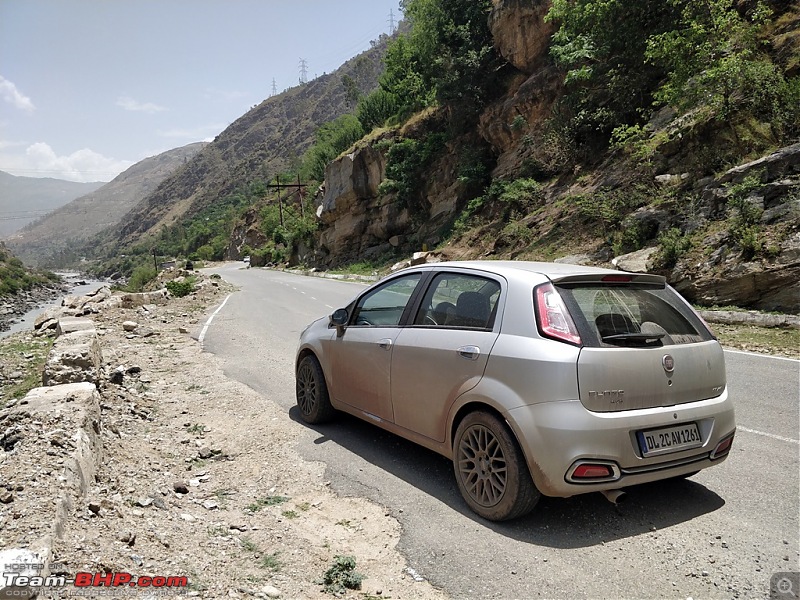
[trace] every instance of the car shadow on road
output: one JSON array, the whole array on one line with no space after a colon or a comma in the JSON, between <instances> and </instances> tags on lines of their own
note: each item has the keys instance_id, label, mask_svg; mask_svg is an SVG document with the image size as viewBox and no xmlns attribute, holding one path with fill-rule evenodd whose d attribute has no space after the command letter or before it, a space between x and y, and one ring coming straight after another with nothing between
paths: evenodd
<instances>
[{"instance_id":1,"label":"car shadow on road","mask_svg":"<svg viewBox=\"0 0 800 600\"><path fill-rule=\"evenodd\" d=\"M526 516L509 522L491 522L480 517L470 510L459 493L450 461L433 452L349 415L339 413L333 423L322 425L308 425L299 418L297 407L292 407L289 414L293 420L318 433L320 437L314 440L314 444L336 443L383 470L435 498L451 509L497 533L522 542L557 548L578 548L600 545L606 542L644 535L688 521L723 508L725 502L720 496L696 481L679 479L628 487L624 503L615 506L597 492L566 498L542 497L533 512Z\"/></svg>"}]
</instances>

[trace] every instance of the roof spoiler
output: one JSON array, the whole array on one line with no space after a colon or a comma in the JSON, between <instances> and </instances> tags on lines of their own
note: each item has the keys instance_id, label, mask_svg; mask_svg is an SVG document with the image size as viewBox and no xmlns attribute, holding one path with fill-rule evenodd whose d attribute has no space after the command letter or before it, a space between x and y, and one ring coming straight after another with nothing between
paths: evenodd
<instances>
[{"instance_id":1,"label":"roof spoiler","mask_svg":"<svg viewBox=\"0 0 800 600\"><path fill-rule=\"evenodd\" d=\"M619 271L621 272L612 272L572 275L550 278L553 282L563 286L571 286L583 284L599 284L622 285L634 284L662 288L666 287L666 278L660 275L631 273Z\"/></svg>"}]
</instances>

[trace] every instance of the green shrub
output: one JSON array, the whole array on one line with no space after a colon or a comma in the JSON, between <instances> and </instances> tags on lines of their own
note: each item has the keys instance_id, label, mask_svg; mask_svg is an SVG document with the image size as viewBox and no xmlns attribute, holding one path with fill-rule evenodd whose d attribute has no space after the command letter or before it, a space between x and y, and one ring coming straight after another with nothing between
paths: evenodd
<instances>
[{"instance_id":1,"label":"green shrub","mask_svg":"<svg viewBox=\"0 0 800 600\"><path fill-rule=\"evenodd\" d=\"M356 590L361 588L361 584L364 578L363 575L355 571L356 563L355 557L338 555L334 557L334 563L325 573L323 579L325 586L325 591L330 594L341 595L348 589Z\"/></svg>"},{"instance_id":2,"label":"green shrub","mask_svg":"<svg viewBox=\"0 0 800 600\"><path fill-rule=\"evenodd\" d=\"M421 184L425 171L444 149L446 136L442 133L432 133L423 140L408 138L398 140L389 147L386 158L385 180L379 186L379 194L395 193L398 200L414 212L419 212L420 206Z\"/></svg>"},{"instance_id":3,"label":"green shrub","mask_svg":"<svg viewBox=\"0 0 800 600\"><path fill-rule=\"evenodd\" d=\"M642 197L630 190L617 189L609 190L602 188L592 195L581 195L573 196L572 199L577 206L580 215L598 225L600 230L604 237L608 237L619 228L623 220L628 213L643 203Z\"/></svg>"},{"instance_id":4,"label":"green shrub","mask_svg":"<svg viewBox=\"0 0 800 600\"><path fill-rule=\"evenodd\" d=\"M192 278L188 278L182 281L173 280L166 283L165 286L172 295L179 298L187 295L194 291L194 281Z\"/></svg>"},{"instance_id":5,"label":"green shrub","mask_svg":"<svg viewBox=\"0 0 800 600\"><path fill-rule=\"evenodd\" d=\"M727 189L729 194L727 203L729 212L728 231L735 243L740 246L744 260L750 260L763 249L762 229L759 223L764 209L748 199L750 194L761 185L761 173L754 173L744 179L741 183L729 185Z\"/></svg>"},{"instance_id":6,"label":"green shrub","mask_svg":"<svg viewBox=\"0 0 800 600\"><path fill-rule=\"evenodd\" d=\"M156 269L152 266L142 265L135 268L128 282L128 291L135 292L141 292L147 284L155 279L157 275Z\"/></svg>"},{"instance_id":7,"label":"green shrub","mask_svg":"<svg viewBox=\"0 0 800 600\"><path fill-rule=\"evenodd\" d=\"M658 240L660 247L659 251L656 257L656 264L665 268L670 268L674 267L680 257L690 249L692 244L690 238L677 228L671 228L659 235Z\"/></svg>"},{"instance_id":8,"label":"green shrub","mask_svg":"<svg viewBox=\"0 0 800 600\"><path fill-rule=\"evenodd\" d=\"M533 179L520 178L506 183L503 183L498 196L499 200L509 206L512 210L525 211L536 206L542 202L544 198L541 185Z\"/></svg>"},{"instance_id":9,"label":"green shrub","mask_svg":"<svg viewBox=\"0 0 800 600\"><path fill-rule=\"evenodd\" d=\"M504 242L510 245L525 244L529 244L533 239L533 233L525 224L520 221L512 221L505 226L501 232L500 239Z\"/></svg>"}]
</instances>

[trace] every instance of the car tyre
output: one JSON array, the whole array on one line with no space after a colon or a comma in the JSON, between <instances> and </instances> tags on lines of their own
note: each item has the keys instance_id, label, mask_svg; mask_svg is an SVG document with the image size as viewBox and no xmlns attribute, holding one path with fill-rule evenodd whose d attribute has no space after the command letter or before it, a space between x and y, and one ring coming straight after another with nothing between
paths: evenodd
<instances>
[{"instance_id":1,"label":"car tyre","mask_svg":"<svg viewBox=\"0 0 800 600\"><path fill-rule=\"evenodd\" d=\"M301 360L296 370L296 399L302 420L310 424L319 424L329 421L333 418L335 411L330 401L326 382L322 368L316 357L312 355L308 355Z\"/></svg>"},{"instance_id":2,"label":"car tyre","mask_svg":"<svg viewBox=\"0 0 800 600\"><path fill-rule=\"evenodd\" d=\"M477 411L467 415L460 423L455 436L453 458L454 470L460 492L471 509L480 516L493 521L503 521L519 517L533 510L541 495L533 482L520 447L507 425L492 413Z\"/></svg>"}]
</instances>

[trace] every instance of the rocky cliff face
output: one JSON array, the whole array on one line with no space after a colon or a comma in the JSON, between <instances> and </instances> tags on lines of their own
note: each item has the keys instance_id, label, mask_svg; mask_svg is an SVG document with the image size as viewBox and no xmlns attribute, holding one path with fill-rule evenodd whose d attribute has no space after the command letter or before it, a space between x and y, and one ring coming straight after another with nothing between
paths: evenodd
<instances>
[{"instance_id":1,"label":"rocky cliff face","mask_svg":"<svg viewBox=\"0 0 800 600\"><path fill-rule=\"evenodd\" d=\"M390 240L394 235L406 233L410 221L408 210L393 199L381 200L378 189L385 173L385 158L382 152L373 146L366 146L341 157L329 165L326 170L324 195L318 213L324 227L319 239L320 262L330 264L336 261L373 256L391 247Z\"/></svg>"},{"instance_id":2,"label":"rocky cliff face","mask_svg":"<svg viewBox=\"0 0 800 600\"><path fill-rule=\"evenodd\" d=\"M377 193L386 170L385 143L361 147L331 163L326 173L326 191L318 213L322 222L317 263L328 266L381 255L397 246L406 253L439 242L437 231L455 217L473 195L459 182L457 158L460 148L487 145L495 158L492 177L514 179L533 169L543 183L545 199L551 204L577 191L585 196L620 186L622 181L632 177L612 158L593 173L563 173L567 160L548 136L547 120L562 92L563 76L549 61L548 49L553 27L543 19L551 4L546 1L496 0L488 18L497 51L516 69L503 96L484 110L474 135L452 143L443 157L426 170L422 206L411 212L391 195ZM650 186L668 188L678 197L697 199L693 215L671 212L662 206L644 206L625 221L650 231L645 248L633 259L616 260L621 268L653 270L658 235L674 227L707 233L699 247L663 274L688 298L702 304L729 304L798 313L800 307L800 145L792 146L753 162L743 164L717 177L707 177L693 162L699 146L711 140L714 132L699 128L667 109L656 114L648 127L663 138L653 154ZM752 258L723 222L731 215L730 196L747 179L751 184L746 200L760 215L754 224L764 230L759 243L764 251ZM613 254L600 238L595 253L570 259L609 267ZM422 138L425 132L407 129L389 135ZM480 255L481 250L468 248L457 257L464 258ZM500 256L494 251L482 254Z\"/></svg>"}]
</instances>

